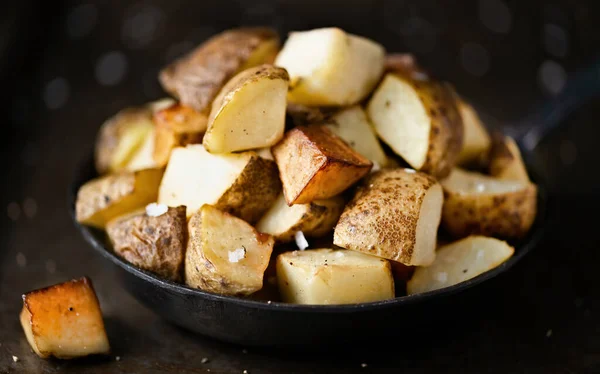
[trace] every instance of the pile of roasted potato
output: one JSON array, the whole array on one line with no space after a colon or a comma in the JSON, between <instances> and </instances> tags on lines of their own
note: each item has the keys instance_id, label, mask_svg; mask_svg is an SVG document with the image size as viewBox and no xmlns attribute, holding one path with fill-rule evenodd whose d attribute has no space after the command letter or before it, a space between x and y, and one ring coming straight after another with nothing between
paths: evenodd
<instances>
[{"instance_id":1,"label":"pile of roasted potato","mask_svg":"<svg viewBox=\"0 0 600 374\"><path fill-rule=\"evenodd\" d=\"M106 230L115 254L134 265L168 279L213 293L303 304L337 304L371 302L448 287L474 277L502 264L515 251L505 240L522 238L529 230L536 215L537 188L530 180L515 142L504 135L489 135L472 106L457 94L451 84L436 79L408 55L388 54L382 45L333 27L291 33L282 47L276 31L266 28L239 28L218 34L162 70L158 79L171 98L124 110L103 124L97 138L95 160L99 177L82 186L77 196L76 217L80 223ZM439 243L438 231L456 240Z\"/></svg>"}]
</instances>

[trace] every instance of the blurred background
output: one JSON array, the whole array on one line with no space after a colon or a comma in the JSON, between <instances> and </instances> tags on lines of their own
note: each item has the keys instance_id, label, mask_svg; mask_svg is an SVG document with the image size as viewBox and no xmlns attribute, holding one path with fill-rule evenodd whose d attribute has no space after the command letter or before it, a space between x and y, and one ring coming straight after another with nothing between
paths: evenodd
<instances>
[{"instance_id":1,"label":"blurred background","mask_svg":"<svg viewBox=\"0 0 600 374\"><path fill-rule=\"evenodd\" d=\"M0 151L3 160L0 202L1 213L0 322L0 349L8 351L23 344L16 318L20 305L20 293L83 274L96 275L101 300L107 316L118 316L123 325L140 318L159 323L124 293L95 263L99 260L79 237L70 221L66 205L67 189L76 167L90 155L97 129L105 119L127 106L137 105L165 96L156 78L159 69L218 31L242 25L270 25L282 33L331 25L378 40L391 52L412 52L425 67L454 84L459 92L481 110L483 117L511 124L526 115L535 105L562 92L569 74L595 58L600 50L600 7L598 1L544 0L343 0L243 0L163 1L153 0L39 1L21 0L0 5L0 88L2 133ZM503 331L518 317L504 310L495 312L485 334L509 345L525 349L517 340L536 345L554 333L556 343L531 357L545 357L575 369L563 372L580 372L600 365L600 352L597 287L600 283L595 266L599 259L595 211L600 207L598 163L600 159L594 142L599 138L600 100L596 99L570 116L563 127L545 140L537 150L553 200L553 228L546 239L547 248L540 248L510 274L512 291L497 286L499 294L525 311L523 327L527 335L504 339ZM515 358L516 350L496 348L500 355ZM124 314L123 308L131 306L130 314Z\"/></svg>"}]
</instances>

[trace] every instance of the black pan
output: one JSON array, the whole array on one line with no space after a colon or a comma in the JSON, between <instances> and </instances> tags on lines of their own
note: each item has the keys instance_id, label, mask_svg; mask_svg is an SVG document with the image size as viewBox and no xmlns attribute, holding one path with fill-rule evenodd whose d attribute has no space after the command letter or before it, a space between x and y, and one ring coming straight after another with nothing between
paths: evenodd
<instances>
[{"instance_id":1,"label":"black pan","mask_svg":"<svg viewBox=\"0 0 600 374\"><path fill-rule=\"evenodd\" d=\"M495 269L462 283L446 288L416 295L399 297L385 301L348 305L331 306L313 305L294 305L283 303L258 301L212 294L163 279L129 264L114 254L106 242L105 234L98 230L81 225L74 220L86 241L103 257L118 268L123 287L140 302L168 321L194 332L221 340L251 346L309 346L330 345L338 343L353 344L370 344L384 336L400 337L406 336L408 330L417 328L443 317L448 306L457 307L451 302L462 292L504 273L519 261L537 245L543 235L546 222L548 203L545 184L534 161L533 151L542 137L561 123L570 112L598 93L600 86L599 66L595 65L573 75L560 95L545 103L517 126L505 127L507 133L516 137L532 180L539 185L538 214L529 235L515 244L516 252L510 259ZM69 208L73 218L77 191L82 184L96 176L93 160L91 156L77 172L69 192Z\"/></svg>"}]
</instances>

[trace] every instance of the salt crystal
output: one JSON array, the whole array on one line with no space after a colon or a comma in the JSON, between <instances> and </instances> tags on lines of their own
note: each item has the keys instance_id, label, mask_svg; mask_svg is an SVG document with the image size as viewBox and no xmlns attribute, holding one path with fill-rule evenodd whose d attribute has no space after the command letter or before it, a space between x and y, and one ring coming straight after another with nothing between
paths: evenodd
<instances>
[{"instance_id":1,"label":"salt crystal","mask_svg":"<svg viewBox=\"0 0 600 374\"><path fill-rule=\"evenodd\" d=\"M297 246L300 250L304 250L309 247L309 244L306 239L302 231L298 231L295 235L295 241Z\"/></svg>"},{"instance_id":2,"label":"salt crystal","mask_svg":"<svg viewBox=\"0 0 600 374\"><path fill-rule=\"evenodd\" d=\"M12 358L14 362L16 362L20 359L18 357L13 355Z\"/></svg>"},{"instance_id":3,"label":"salt crystal","mask_svg":"<svg viewBox=\"0 0 600 374\"><path fill-rule=\"evenodd\" d=\"M146 214L151 217L156 217L160 216L168 211L168 206L164 204L152 203L151 203L146 206Z\"/></svg>"},{"instance_id":4,"label":"salt crystal","mask_svg":"<svg viewBox=\"0 0 600 374\"><path fill-rule=\"evenodd\" d=\"M246 251L245 247L241 247L234 250L235 251L230 251L228 252L228 256L229 262L233 263L237 263L238 262L246 257Z\"/></svg>"},{"instance_id":5,"label":"salt crystal","mask_svg":"<svg viewBox=\"0 0 600 374\"><path fill-rule=\"evenodd\" d=\"M408 168L404 168L404 171L408 173L416 173L416 170Z\"/></svg>"}]
</instances>

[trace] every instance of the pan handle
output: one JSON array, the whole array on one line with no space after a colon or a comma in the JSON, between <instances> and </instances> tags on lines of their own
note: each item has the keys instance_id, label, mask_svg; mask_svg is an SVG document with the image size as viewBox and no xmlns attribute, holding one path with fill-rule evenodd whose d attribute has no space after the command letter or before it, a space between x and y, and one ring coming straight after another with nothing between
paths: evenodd
<instances>
[{"instance_id":1,"label":"pan handle","mask_svg":"<svg viewBox=\"0 0 600 374\"><path fill-rule=\"evenodd\" d=\"M541 140L552 130L564 123L568 115L585 104L592 99L600 94L600 57L597 57L591 64L577 70L570 74L567 79L565 86L561 92L555 96L543 102L532 110L529 115L518 121L513 128L516 132L515 137L521 148L529 151L533 151Z\"/></svg>"}]
</instances>

